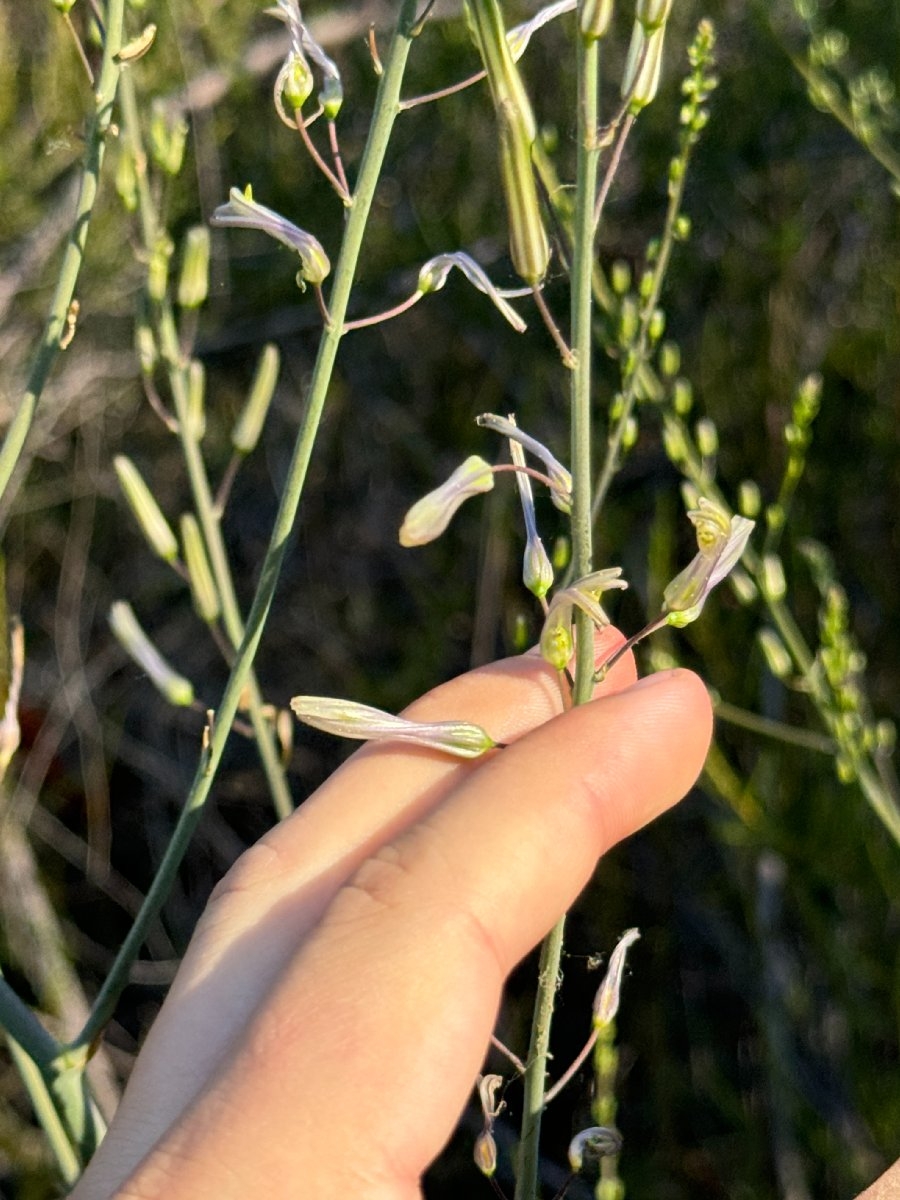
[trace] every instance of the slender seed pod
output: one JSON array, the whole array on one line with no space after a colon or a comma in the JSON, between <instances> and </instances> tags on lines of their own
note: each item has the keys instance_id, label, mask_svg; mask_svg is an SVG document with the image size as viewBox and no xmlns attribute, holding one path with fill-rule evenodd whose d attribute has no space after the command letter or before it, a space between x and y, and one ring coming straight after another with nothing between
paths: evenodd
<instances>
[{"instance_id":1,"label":"slender seed pod","mask_svg":"<svg viewBox=\"0 0 900 1200\"><path fill-rule=\"evenodd\" d=\"M188 230L185 239L181 273L179 279L177 296L179 307L186 309L195 309L201 306L207 298L209 281L210 235L209 229L205 226L195 226Z\"/></svg>"},{"instance_id":2,"label":"slender seed pod","mask_svg":"<svg viewBox=\"0 0 900 1200\"><path fill-rule=\"evenodd\" d=\"M503 104L497 110L500 138L501 168L509 222L510 252L514 268L526 283L536 287L543 279L549 266L550 248L543 222L531 160L531 146L524 124L510 104Z\"/></svg>"}]
</instances>

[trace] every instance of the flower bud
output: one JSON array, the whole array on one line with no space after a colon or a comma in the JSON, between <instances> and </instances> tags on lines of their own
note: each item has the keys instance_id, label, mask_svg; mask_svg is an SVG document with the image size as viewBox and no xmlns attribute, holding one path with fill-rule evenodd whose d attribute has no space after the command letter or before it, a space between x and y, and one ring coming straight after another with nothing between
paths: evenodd
<instances>
[{"instance_id":1,"label":"flower bud","mask_svg":"<svg viewBox=\"0 0 900 1200\"><path fill-rule=\"evenodd\" d=\"M595 1027L609 1025L615 1018L619 1009L621 983L626 963L627 951L641 937L638 928L631 928L621 936L610 958L606 973L593 1003L593 1023Z\"/></svg>"},{"instance_id":2,"label":"flower bud","mask_svg":"<svg viewBox=\"0 0 900 1200\"><path fill-rule=\"evenodd\" d=\"M761 496L759 487L754 480L742 480L738 488L738 507L741 515L754 520L759 515L761 508Z\"/></svg>"},{"instance_id":3,"label":"flower bud","mask_svg":"<svg viewBox=\"0 0 900 1200\"><path fill-rule=\"evenodd\" d=\"M218 618L220 611L219 597L201 533L197 520L192 514L184 514L181 519L182 546L194 608L202 620L210 624Z\"/></svg>"},{"instance_id":4,"label":"flower bud","mask_svg":"<svg viewBox=\"0 0 900 1200\"><path fill-rule=\"evenodd\" d=\"M112 631L129 656L145 671L154 685L170 704L186 707L193 703L194 695L192 684L176 672L163 658L141 627L130 605L123 601L117 601L110 607L109 620Z\"/></svg>"},{"instance_id":5,"label":"flower bud","mask_svg":"<svg viewBox=\"0 0 900 1200\"><path fill-rule=\"evenodd\" d=\"M586 1129L578 1133L571 1141L568 1151L569 1164L574 1172L580 1172L584 1165L592 1163L603 1157L616 1155L620 1153L623 1143L622 1135L612 1127L599 1126Z\"/></svg>"},{"instance_id":6,"label":"flower bud","mask_svg":"<svg viewBox=\"0 0 900 1200\"><path fill-rule=\"evenodd\" d=\"M793 664L790 656L780 637L772 628L764 627L758 631L757 635L760 647L769 670L776 679L786 679L792 674Z\"/></svg>"},{"instance_id":7,"label":"flower bud","mask_svg":"<svg viewBox=\"0 0 900 1200\"><path fill-rule=\"evenodd\" d=\"M158 99L152 105L149 135L150 148L152 159L165 174L175 178L180 172L183 162L188 132L188 124L178 109Z\"/></svg>"},{"instance_id":8,"label":"flower bud","mask_svg":"<svg viewBox=\"0 0 900 1200\"><path fill-rule=\"evenodd\" d=\"M231 434L232 445L239 454L248 455L256 446L277 384L280 362L278 347L269 342L263 348L245 404Z\"/></svg>"},{"instance_id":9,"label":"flower bud","mask_svg":"<svg viewBox=\"0 0 900 1200\"><path fill-rule=\"evenodd\" d=\"M187 392L186 415L189 434L194 441L201 441L205 433L206 420L205 411L205 369L203 364L200 360L192 359L188 365L187 380Z\"/></svg>"},{"instance_id":10,"label":"flower bud","mask_svg":"<svg viewBox=\"0 0 900 1200\"><path fill-rule=\"evenodd\" d=\"M637 0L635 14L636 19L649 34L666 22L671 11L673 0Z\"/></svg>"},{"instance_id":11,"label":"flower bud","mask_svg":"<svg viewBox=\"0 0 900 1200\"><path fill-rule=\"evenodd\" d=\"M178 557L178 544L173 532L155 499L134 464L125 456L114 457L114 465L123 493L151 548L159 557L172 564Z\"/></svg>"},{"instance_id":12,"label":"flower bud","mask_svg":"<svg viewBox=\"0 0 900 1200\"><path fill-rule=\"evenodd\" d=\"M490 1132L483 1131L476 1140L473 1153L474 1162L479 1171L486 1177L490 1178L495 1174L497 1165L497 1149L495 1139Z\"/></svg>"},{"instance_id":13,"label":"flower bud","mask_svg":"<svg viewBox=\"0 0 900 1200\"><path fill-rule=\"evenodd\" d=\"M477 456L469 456L444 483L414 504L407 513L399 532L399 543L405 547L422 545L434 540L446 529L455 513L465 500L474 495L490 491L494 485L493 471L489 463Z\"/></svg>"},{"instance_id":14,"label":"flower bud","mask_svg":"<svg viewBox=\"0 0 900 1200\"><path fill-rule=\"evenodd\" d=\"M714 422L708 418L703 418L696 422L695 431L695 438L700 454L705 458L711 458L715 456L719 449L718 433Z\"/></svg>"},{"instance_id":15,"label":"flower bud","mask_svg":"<svg viewBox=\"0 0 900 1200\"><path fill-rule=\"evenodd\" d=\"M179 279L177 297L179 306L184 309L197 309L207 300L209 281L210 235L207 226L195 226L188 230L184 244L181 275Z\"/></svg>"},{"instance_id":16,"label":"flower bud","mask_svg":"<svg viewBox=\"0 0 900 1200\"><path fill-rule=\"evenodd\" d=\"M147 292L151 299L158 303L164 300L167 292L169 267L174 248L172 241L166 234L160 234L156 239L151 249L148 263L147 284Z\"/></svg>"},{"instance_id":17,"label":"flower bud","mask_svg":"<svg viewBox=\"0 0 900 1200\"><path fill-rule=\"evenodd\" d=\"M580 27L582 35L587 39L596 40L604 36L608 30L613 13L613 0L584 0L580 13Z\"/></svg>"},{"instance_id":18,"label":"flower bud","mask_svg":"<svg viewBox=\"0 0 900 1200\"><path fill-rule=\"evenodd\" d=\"M655 98L660 78L665 25L660 25L652 32L648 33L640 22L635 22L621 87L622 97L628 98L630 114L636 115Z\"/></svg>"},{"instance_id":19,"label":"flower bud","mask_svg":"<svg viewBox=\"0 0 900 1200\"><path fill-rule=\"evenodd\" d=\"M290 706L300 721L324 732L356 740L392 740L424 746L466 759L479 757L498 744L479 726L462 721L418 722L359 703L326 697L298 696L291 699Z\"/></svg>"},{"instance_id":20,"label":"flower bud","mask_svg":"<svg viewBox=\"0 0 900 1200\"><path fill-rule=\"evenodd\" d=\"M782 600L786 594L787 588L782 561L779 556L772 554L767 554L763 557L760 584L763 595L767 601L774 602Z\"/></svg>"},{"instance_id":21,"label":"flower bud","mask_svg":"<svg viewBox=\"0 0 900 1200\"><path fill-rule=\"evenodd\" d=\"M280 97L293 112L299 112L310 95L314 85L314 79L310 66L302 54L292 53L287 58L276 79L276 97Z\"/></svg>"},{"instance_id":22,"label":"flower bud","mask_svg":"<svg viewBox=\"0 0 900 1200\"><path fill-rule=\"evenodd\" d=\"M531 140L528 136L525 123L508 102L504 102L497 110L500 144L501 170L509 224L510 253L514 268L523 280L531 286L536 286L543 280L549 264L550 252L549 242L544 228L531 159Z\"/></svg>"}]
</instances>

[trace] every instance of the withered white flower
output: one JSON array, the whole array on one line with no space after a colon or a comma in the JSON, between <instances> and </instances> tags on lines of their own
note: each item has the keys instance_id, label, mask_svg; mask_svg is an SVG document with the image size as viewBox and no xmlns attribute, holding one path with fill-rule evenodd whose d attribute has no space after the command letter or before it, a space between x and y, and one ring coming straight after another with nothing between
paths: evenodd
<instances>
[{"instance_id":1,"label":"withered white flower","mask_svg":"<svg viewBox=\"0 0 900 1200\"><path fill-rule=\"evenodd\" d=\"M554 581L554 571L548 555L538 532L530 477L521 470L517 470L516 476L526 533L526 544L523 560L523 582L527 589L540 599L546 595ZM514 466L525 468L525 455L522 446L514 440L509 440L510 453Z\"/></svg>"},{"instance_id":2,"label":"withered white flower","mask_svg":"<svg viewBox=\"0 0 900 1200\"><path fill-rule=\"evenodd\" d=\"M320 285L328 275L331 268L329 258L321 245L313 235L301 229L276 212L260 204L253 199L252 190L249 185L244 192L235 187L230 189L228 203L217 207L210 220L213 225L257 229L280 241L298 254L301 260L300 279L315 285Z\"/></svg>"},{"instance_id":3,"label":"withered white flower","mask_svg":"<svg viewBox=\"0 0 900 1200\"><path fill-rule=\"evenodd\" d=\"M687 514L697 530L698 553L688 566L672 580L664 590L663 609L667 624L682 627L697 619L711 590L730 573L743 553L755 522L739 515L730 517L718 504L702 496L698 502L698 507Z\"/></svg>"},{"instance_id":4,"label":"withered white flower","mask_svg":"<svg viewBox=\"0 0 900 1200\"><path fill-rule=\"evenodd\" d=\"M594 1000L593 1007L593 1024L598 1027L607 1025L616 1018L619 1007L622 977L624 972L628 950L641 937L638 928L631 928L621 936L610 957L606 973Z\"/></svg>"},{"instance_id":5,"label":"withered white flower","mask_svg":"<svg viewBox=\"0 0 900 1200\"><path fill-rule=\"evenodd\" d=\"M548 23L559 16L574 10L577 5L577 0L557 0L537 11L531 19L508 30L506 37L514 60L518 61L524 53L534 33Z\"/></svg>"},{"instance_id":6,"label":"withered white flower","mask_svg":"<svg viewBox=\"0 0 900 1200\"><path fill-rule=\"evenodd\" d=\"M527 327L525 322L507 301L507 297L517 297L531 294L531 289L497 289L480 265L467 253L458 251L437 255L424 264L419 273L418 290L423 294L439 291L443 287L452 268L458 268L478 290L488 296L504 317L517 332L524 332Z\"/></svg>"},{"instance_id":7,"label":"withered white flower","mask_svg":"<svg viewBox=\"0 0 900 1200\"><path fill-rule=\"evenodd\" d=\"M116 601L111 606L109 614L109 624L113 633L131 659L144 670L152 683L170 704L189 707L195 698L192 683L174 670L162 656L140 625L130 605L124 601Z\"/></svg>"},{"instance_id":8,"label":"withered white flower","mask_svg":"<svg viewBox=\"0 0 900 1200\"><path fill-rule=\"evenodd\" d=\"M627 588L627 582L620 578L623 568L613 567L594 572L555 594L550 601L539 643L542 657L558 670L564 670L571 658L574 646L571 630L575 607L579 608L586 613L594 625L600 630L610 624L609 619L599 602L600 595L606 590L621 590Z\"/></svg>"},{"instance_id":9,"label":"withered white flower","mask_svg":"<svg viewBox=\"0 0 900 1200\"><path fill-rule=\"evenodd\" d=\"M622 1135L614 1127L589 1127L579 1132L572 1140L568 1149L568 1160L573 1171L579 1172L585 1163L594 1162L602 1157L619 1154L623 1145Z\"/></svg>"},{"instance_id":10,"label":"withered white flower","mask_svg":"<svg viewBox=\"0 0 900 1200\"><path fill-rule=\"evenodd\" d=\"M303 20L297 0L277 0L277 7L266 10L269 14L281 19L288 25L292 51L278 75L283 85L292 71L299 72L305 80L302 87L306 88L304 66L308 69L307 58L312 60L322 73L323 82L317 98L322 110L329 120L334 120L340 109L343 99L343 89L340 74L336 65L312 35L308 26ZM281 89L276 81L276 107ZM280 113L286 124L293 125L284 114Z\"/></svg>"},{"instance_id":11,"label":"withered white flower","mask_svg":"<svg viewBox=\"0 0 900 1200\"><path fill-rule=\"evenodd\" d=\"M494 485L494 475L490 464L478 456L470 456L458 467L444 483L415 503L408 511L399 532L400 545L410 547L425 544L435 539L446 529L455 513L465 500L474 495L490 491Z\"/></svg>"},{"instance_id":12,"label":"withered white flower","mask_svg":"<svg viewBox=\"0 0 900 1200\"><path fill-rule=\"evenodd\" d=\"M469 759L478 757L498 745L480 726L462 721L417 722L359 703L340 699L312 696L298 696L291 699L290 706L300 721L316 729L349 739L378 741L392 740L424 746L458 757Z\"/></svg>"},{"instance_id":13,"label":"withered white flower","mask_svg":"<svg viewBox=\"0 0 900 1200\"><path fill-rule=\"evenodd\" d=\"M552 485L551 494L552 501L557 508L566 513L571 512L572 492L572 474L559 462L548 448L523 431L511 420L492 413L485 413L476 417L476 424L494 431L521 444L524 448L542 461Z\"/></svg>"}]
</instances>

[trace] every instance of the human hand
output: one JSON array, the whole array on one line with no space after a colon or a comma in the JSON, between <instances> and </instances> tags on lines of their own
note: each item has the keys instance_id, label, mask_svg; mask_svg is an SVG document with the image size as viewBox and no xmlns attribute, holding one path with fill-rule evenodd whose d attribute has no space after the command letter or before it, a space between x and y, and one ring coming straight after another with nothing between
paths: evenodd
<instances>
[{"instance_id":1,"label":"human hand","mask_svg":"<svg viewBox=\"0 0 900 1200\"><path fill-rule=\"evenodd\" d=\"M507 973L543 936L586 884L601 853L679 800L701 770L711 731L710 703L699 678L684 670L653 675L637 684L630 654L611 671L594 702L562 714L555 674L534 654L475 670L429 693L406 711L419 720L467 719L510 746L474 762L454 761L426 749L390 744L366 747L348 760L301 808L242 856L217 887L139 1059L116 1120L70 1200L106 1200L109 1196L178 1199L355 1195L371 1200L413 1200L421 1175L448 1138L481 1067ZM621 636L607 629L597 642L598 660L608 655Z\"/></svg>"}]
</instances>

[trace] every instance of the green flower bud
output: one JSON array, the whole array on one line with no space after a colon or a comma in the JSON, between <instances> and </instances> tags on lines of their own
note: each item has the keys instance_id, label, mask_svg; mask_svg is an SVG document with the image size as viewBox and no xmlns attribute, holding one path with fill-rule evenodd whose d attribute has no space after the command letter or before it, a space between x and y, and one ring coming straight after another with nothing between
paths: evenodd
<instances>
[{"instance_id":1,"label":"green flower bud","mask_svg":"<svg viewBox=\"0 0 900 1200\"><path fill-rule=\"evenodd\" d=\"M173 532L155 499L132 461L125 456L114 457L114 466L124 495L146 539L154 553L167 562L175 562L178 556L178 544Z\"/></svg>"},{"instance_id":2,"label":"green flower bud","mask_svg":"<svg viewBox=\"0 0 900 1200\"><path fill-rule=\"evenodd\" d=\"M180 307L184 309L197 309L207 300L209 281L210 235L207 226L195 226L187 231L184 243L181 272L178 285L177 300Z\"/></svg>"},{"instance_id":3,"label":"green flower bud","mask_svg":"<svg viewBox=\"0 0 900 1200\"><path fill-rule=\"evenodd\" d=\"M192 439L199 442L204 437L206 424L205 409L205 369L201 361L192 359L188 366L186 415L190 434Z\"/></svg>"},{"instance_id":4,"label":"green flower bud","mask_svg":"<svg viewBox=\"0 0 900 1200\"><path fill-rule=\"evenodd\" d=\"M622 96L629 99L629 111L635 116L654 99L659 85L665 29L665 23L648 33L640 22L635 22L621 87Z\"/></svg>"},{"instance_id":5,"label":"green flower bud","mask_svg":"<svg viewBox=\"0 0 900 1200\"><path fill-rule=\"evenodd\" d=\"M666 22L671 11L673 0L637 0L635 14L636 19L648 33L652 33Z\"/></svg>"},{"instance_id":6,"label":"green flower bud","mask_svg":"<svg viewBox=\"0 0 900 1200\"><path fill-rule=\"evenodd\" d=\"M183 164L188 132L188 124L178 109L157 99L152 106L149 137L151 156L156 165L166 174L172 177L177 176Z\"/></svg>"},{"instance_id":7,"label":"green flower bud","mask_svg":"<svg viewBox=\"0 0 900 1200\"><path fill-rule=\"evenodd\" d=\"M604 36L608 30L613 13L613 0L584 0L580 13L580 27L582 35L587 39L596 40Z\"/></svg>"},{"instance_id":8,"label":"green flower bud","mask_svg":"<svg viewBox=\"0 0 900 1200\"><path fill-rule=\"evenodd\" d=\"M677 375L681 364L681 357L679 345L672 341L666 341L661 345L659 355L659 366L661 374L669 379Z\"/></svg>"},{"instance_id":9,"label":"green flower bud","mask_svg":"<svg viewBox=\"0 0 900 1200\"><path fill-rule=\"evenodd\" d=\"M172 241L166 234L161 234L156 240L152 248L148 264L147 291L151 299L158 303L164 300L167 292L169 267L174 248Z\"/></svg>"},{"instance_id":10,"label":"green flower bud","mask_svg":"<svg viewBox=\"0 0 900 1200\"><path fill-rule=\"evenodd\" d=\"M631 268L625 260L618 259L613 262L610 272L610 282L613 290L616 294L621 296L626 294L631 287L632 279L632 273Z\"/></svg>"},{"instance_id":11,"label":"green flower bud","mask_svg":"<svg viewBox=\"0 0 900 1200\"><path fill-rule=\"evenodd\" d=\"M758 517L761 509L761 496L759 486L753 480L743 480L738 487L738 508L741 515L751 519Z\"/></svg>"},{"instance_id":12,"label":"green flower bud","mask_svg":"<svg viewBox=\"0 0 900 1200\"><path fill-rule=\"evenodd\" d=\"M297 112L301 109L313 90L314 80L312 71L307 61L301 54L293 53L287 59L276 80L276 92L293 111Z\"/></svg>"},{"instance_id":13,"label":"green flower bud","mask_svg":"<svg viewBox=\"0 0 900 1200\"><path fill-rule=\"evenodd\" d=\"M702 418L695 425L695 437L700 454L705 458L712 458L717 454L719 446L718 435L715 424L710 418Z\"/></svg>"},{"instance_id":14,"label":"green flower bud","mask_svg":"<svg viewBox=\"0 0 900 1200\"><path fill-rule=\"evenodd\" d=\"M220 613L220 601L198 522L192 514L184 514L181 519L182 544L194 609L203 621L211 623L217 619Z\"/></svg>"},{"instance_id":15,"label":"green flower bud","mask_svg":"<svg viewBox=\"0 0 900 1200\"><path fill-rule=\"evenodd\" d=\"M777 555L768 554L763 557L760 584L764 597L769 601L776 602L783 599L787 592L787 588L782 561Z\"/></svg>"},{"instance_id":16,"label":"green flower bud","mask_svg":"<svg viewBox=\"0 0 900 1200\"><path fill-rule=\"evenodd\" d=\"M690 412L693 405L693 391L690 382L686 379L682 377L675 380L673 387L673 406L677 414L681 416L686 416Z\"/></svg>"},{"instance_id":17,"label":"green flower bud","mask_svg":"<svg viewBox=\"0 0 900 1200\"><path fill-rule=\"evenodd\" d=\"M787 679L793 671L793 666L791 658L781 639L775 631L767 626L758 631L757 637L768 668L774 677L780 679Z\"/></svg>"},{"instance_id":18,"label":"green flower bud","mask_svg":"<svg viewBox=\"0 0 900 1200\"><path fill-rule=\"evenodd\" d=\"M501 171L509 223L510 253L514 268L523 280L531 286L537 286L544 278L549 264L550 248L543 222L531 158L532 141L527 132L526 124L515 109L505 101L497 110L499 128Z\"/></svg>"},{"instance_id":19,"label":"green flower bud","mask_svg":"<svg viewBox=\"0 0 900 1200\"><path fill-rule=\"evenodd\" d=\"M165 660L142 629L130 605L123 601L117 601L110 608L109 621L112 631L131 659L145 671L153 684L169 703L184 707L191 706L194 698L193 686L187 679L179 675Z\"/></svg>"},{"instance_id":20,"label":"green flower bud","mask_svg":"<svg viewBox=\"0 0 900 1200\"><path fill-rule=\"evenodd\" d=\"M256 446L276 387L280 364L280 355L276 345L269 343L263 348L245 404L231 434L232 444L237 452L244 455L249 454Z\"/></svg>"}]
</instances>

